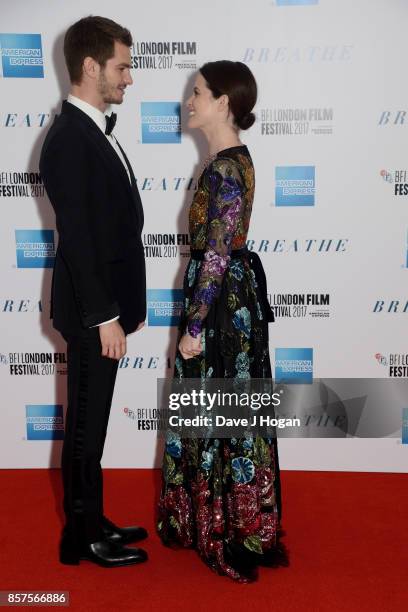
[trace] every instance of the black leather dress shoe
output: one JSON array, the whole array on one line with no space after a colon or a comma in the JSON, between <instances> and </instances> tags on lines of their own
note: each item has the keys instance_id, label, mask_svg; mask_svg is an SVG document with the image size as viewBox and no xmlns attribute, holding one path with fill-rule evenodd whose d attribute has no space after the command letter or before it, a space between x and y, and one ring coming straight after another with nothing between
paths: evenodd
<instances>
[{"instance_id":1,"label":"black leather dress shoe","mask_svg":"<svg viewBox=\"0 0 408 612\"><path fill-rule=\"evenodd\" d=\"M71 546L69 541L63 538L60 550L60 559L61 563L69 565L78 565L81 560L87 560L103 567L114 567L131 565L143 562L148 559L147 553L143 549L133 548L127 548L115 543L108 542L104 540L87 545L78 550Z\"/></svg>"},{"instance_id":2,"label":"black leather dress shoe","mask_svg":"<svg viewBox=\"0 0 408 612\"><path fill-rule=\"evenodd\" d=\"M134 526L121 528L117 526L104 516L101 525L103 535L105 540L109 542L124 545L133 542L144 540L148 535L147 531L142 527L138 527Z\"/></svg>"}]
</instances>

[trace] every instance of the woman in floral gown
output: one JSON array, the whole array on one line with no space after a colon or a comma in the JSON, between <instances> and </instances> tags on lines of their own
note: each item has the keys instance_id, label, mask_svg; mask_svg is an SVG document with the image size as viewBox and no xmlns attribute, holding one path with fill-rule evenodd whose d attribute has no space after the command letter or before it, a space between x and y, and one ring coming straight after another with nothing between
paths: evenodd
<instances>
[{"instance_id":1,"label":"woman in floral gown","mask_svg":"<svg viewBox=\"0 0 408 612\"><path fill-rule=\"evenodd\" d=\"M189 215L192 256L187 267L184 282L184 313L175 365L175 378L202 378L272 379L268 345L268 321L273 319L266 297L266 284L259 258L245 249L254 195L254 169L248 148L239 141L239 129L249 129L255 118L252 111L257 95L256 82L249 68L240 62L220 61L205 64L198 73L192 95L188 101L189 127L202 129L207 138L211 154L200 177ZM281 509L279 469L276 438L263 438L250 435L237 439L181 439L177 433L168 432L163 462L163 482L159 505L158 531L164 543L196 548L202 558L213 570L244 583L256 578L256 565L286 564L284 551L278 540Z\"/></svg>"}]
</instances>

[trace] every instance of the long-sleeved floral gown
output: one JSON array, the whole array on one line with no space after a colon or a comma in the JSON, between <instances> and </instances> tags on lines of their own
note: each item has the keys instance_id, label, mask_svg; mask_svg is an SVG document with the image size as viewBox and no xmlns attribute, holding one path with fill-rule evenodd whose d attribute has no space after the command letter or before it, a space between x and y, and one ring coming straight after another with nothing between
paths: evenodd
<instances>
[{"instance_id":1,"label":"long-sleeved floral gown","mask_svg":"<svg viewBox=\"0 0 408 612\"><path fill-rule=\"evenodd\" d=\"M260 287L260 275L254 272L251 254L245 249L254 195L254 169L248 149L243 145L222 150L203 171L190 209L189 220L192 254L184 278L184 315L179 333L187 330L194 337L201 333L203 352L197 357L185 361L177 351L174 376L188 378L202 377L247 379L254 378L272 378L268 344L268 322L271 318L266 299L266 286ZM279 542L279 523L281 511L279 468L276 439L247 436L241 439L181 439L177 434L168 432L163 463L163 482L159 505L158 531L164 543L196 548L203 560L214 570L242 582L255 579L257 563L268 565L286 564L284 549Z\"/></svg>"}]
</instances>

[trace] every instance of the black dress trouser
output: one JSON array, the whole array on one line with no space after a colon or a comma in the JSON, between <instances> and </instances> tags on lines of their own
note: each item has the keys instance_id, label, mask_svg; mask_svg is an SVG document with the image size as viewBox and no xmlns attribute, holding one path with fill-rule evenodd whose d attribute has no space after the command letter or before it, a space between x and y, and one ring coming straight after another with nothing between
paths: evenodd
<instances>
[{"instance_id":1,"label":"black dress trouser","mask_svg":"<svg viewBox=\"0 0 408 612\"><path fill-rule=\"evenodd\" d=\"M98 327L84 330L82 336L63 335L67 343L68 365L68 404L66 418L65 436L62 453L62 472L64 492L64 509L66 517L65 534L78 546L102 540L101 519L103 515L103 482L101 462L119 361L101 356L101 346Z\"/></svg>"}]
</instances>

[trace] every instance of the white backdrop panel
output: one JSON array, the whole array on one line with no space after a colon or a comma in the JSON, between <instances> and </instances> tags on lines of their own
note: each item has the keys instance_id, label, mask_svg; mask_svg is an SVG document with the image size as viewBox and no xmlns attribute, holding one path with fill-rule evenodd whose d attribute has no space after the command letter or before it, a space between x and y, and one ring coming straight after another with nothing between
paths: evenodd
<instances>
[{"instance_id":1,"label":"white backdrop panel","mask_svg":"<svg viewBox=\"0 0 408 612\"><path fill-rule=\"evenodd\" d=\"M61 48L66 27L83 16L100 13L130 28L135 42L134 85L127 90L115 132L133 164L145 210L145 244L187 233L187 212L205 146L201 137L185 130L185 99L190 95L196 67L212 59L244 60L258 79L257 123L243 136L255 162L257 187L248 245L262 254L273 304L288 295L321 294L330 296L325 317L312 316L317 307L310 307L298 317L292 307L270 327L271 361L277 348L312 348L314 377L388 378L390 354L406 357L407 247L407 195L394 195L395 185L408 183L398 172L405 170L407 87L402 68L408 53L406 30L408 7L404 0L323 0L290 4L282 0L224 0L209 0L199 7L189 0L135 2L131 0L35 1L1 2L0 150L1 258L0 324L1 328L0 371L3 404L0 411L0 468L58 466L61 440L35 439L28 425L34 413L44 417L66 410L65 345L48 321L51 268L20 267L16 254L16 230L29 230L33 241L38 230L55 230L54 214L40 183L18 173L38 173L39 152L47 130L69 89ZM177 328L148 325L141 333L129 337L127 356L120 365L103 464L112 467L149 467L160 464L161 448L154 431L143 430L156 406L156 378L172 375ZM280 456L283 469L326 470L406 471L408 447L397 438L384 439L280 440ZM181 102L181 143L144 143L142 137L142 102ZM180 289L188 245L147 250L148 289ZM294 180L299 166L314 168L314 205L276 206L275 168L285 166ZM40 35L44 78L14 74L6 49L37 45L32 35ZM145 43L170 43L170 53L143 54ZM373 312L377 300L385 300L383 311ZM34 363L50 358L53 363Z\"/></svg>"}]
</instances>

